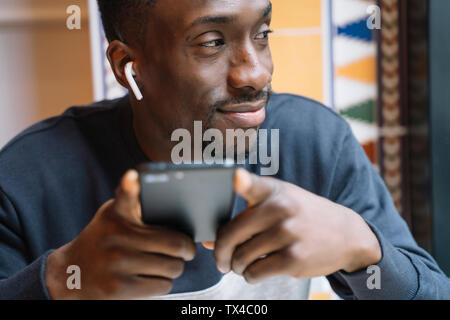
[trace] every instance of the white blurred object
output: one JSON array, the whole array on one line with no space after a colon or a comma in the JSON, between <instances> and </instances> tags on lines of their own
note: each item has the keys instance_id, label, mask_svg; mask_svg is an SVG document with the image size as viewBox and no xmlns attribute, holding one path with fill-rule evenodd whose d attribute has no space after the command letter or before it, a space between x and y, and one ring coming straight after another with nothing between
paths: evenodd
<instances>
[{"instance_id":1,"label":"white blurred object","mask_svg":"<svg viewBox=\"0 0 450 320\"><path fill-rule=\"evenodd\" d=\"M143 99L143 96L135 80L134 79L135 74L133 70L133 62L128 62L125 67L125 74L128 82L137 100L140 101Z\"/></svg>"},{"instance_id":2,"label":"white blurred object","mask_svg":"<svg viewBox=\"0 0 450 320\"><path fill-rule=\"evenodd\" d=\"M326 277L319 277L311 279L310 291L309 296L309 300L341 300L337 294L333 291Z\"/></svg>"}]
</instances>

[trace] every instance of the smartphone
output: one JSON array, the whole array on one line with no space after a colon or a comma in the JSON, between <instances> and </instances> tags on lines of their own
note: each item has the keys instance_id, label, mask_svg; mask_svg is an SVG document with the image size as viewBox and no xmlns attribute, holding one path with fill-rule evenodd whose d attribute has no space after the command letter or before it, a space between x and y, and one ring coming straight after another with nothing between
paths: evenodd
<instances>
[{"instance_id":1,"label":"smartphone","mask_svg":"<svg viewBox=\"0 0 450 320\"><path fill-rule=\"evenodd\" d=\"M231 219L234 200L235 196L233 183L236 168L234 164L227 163L223 165L178 165L167 163L149 163L138 166L140 188L141 186L140 198L142 210L142 219L145 224L166 227L187 234L196 242L215 241L217 229Z\"/></svg>"}]
</instances>

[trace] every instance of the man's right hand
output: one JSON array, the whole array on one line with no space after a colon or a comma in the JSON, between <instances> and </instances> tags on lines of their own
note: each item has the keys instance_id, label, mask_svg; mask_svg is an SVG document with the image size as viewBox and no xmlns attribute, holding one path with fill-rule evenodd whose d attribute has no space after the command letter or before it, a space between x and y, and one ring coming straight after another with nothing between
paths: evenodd
<instances>
[{"instance_id":1,"label":"man's right hand","mask_svg":"<svg viewBox=\"0 0 450 320\"><path fill-rule=\"evenodd\" d=\"M108 201L100 208L91 222L74 240L51 253L48 258L46 268L45 279L50 296L54 299L136 299L168 294L172 287L172 280L180 276L183 272L185 262L193 259L196 252L196 246L192 239L186 235L158 227L144 225L141 219L141 209L139 199L139 188L138 175L136 171L132 170L125 174L116 192L115 199ZM81 273L81 289L71 290L67 288L67 280L70 275L65 272L70 265L76 265L80 267Z\"/></svg>"}]
</instances>

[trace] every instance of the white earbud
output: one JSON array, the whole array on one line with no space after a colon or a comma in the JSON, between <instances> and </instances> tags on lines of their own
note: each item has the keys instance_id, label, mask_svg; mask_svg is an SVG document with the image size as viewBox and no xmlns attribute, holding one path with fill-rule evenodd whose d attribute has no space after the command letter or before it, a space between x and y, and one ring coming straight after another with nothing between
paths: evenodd
<instances>
[{"instance_id":1,"label":"white earbud","mask_svg":"<svg viewBox=\"0 0 450 320\"><path fill-rule=\"evenodd\" d=\"M137 100L140 101L143 99L143 96L134 78L135 74L136 75L133 69L133 61L132 63L131 61L127 63L125 67L125 74L128 82Z\"/></svg>"}]
</instances>

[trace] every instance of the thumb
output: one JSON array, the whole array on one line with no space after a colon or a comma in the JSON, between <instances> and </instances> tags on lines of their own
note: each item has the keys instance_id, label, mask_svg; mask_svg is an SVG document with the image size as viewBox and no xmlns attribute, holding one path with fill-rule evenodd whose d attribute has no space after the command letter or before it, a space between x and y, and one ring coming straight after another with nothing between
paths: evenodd
<instances>
[{"instance_id":1,"label":"thumb","mask_svg":"<svg viewBox=\"0 0 450 320\"><path fill-rule=\"evenodd\" d=\"M269 178L260 177L256 175L250 173L244 169L240 168L236 170L235 177L234 185L236 193L246 200L248 203L248 207L253 207L267 199L271 195L274 190L274 180Z\"/></svg>"},{"instance_id":2,"label":"thumb","mask_svg":"<svg viewBox=\"0 0 450 320\"><path fill-rule=\"evenodd\" d=\"M133 170L129 170L123 177L118 188L116 189L115 207L116 212L129 220L131 219L134 223L142 224L141 219L141 208L139 199L140 187L138 179L138 175L137 171Z\"/></svg>"}]
</instances>

